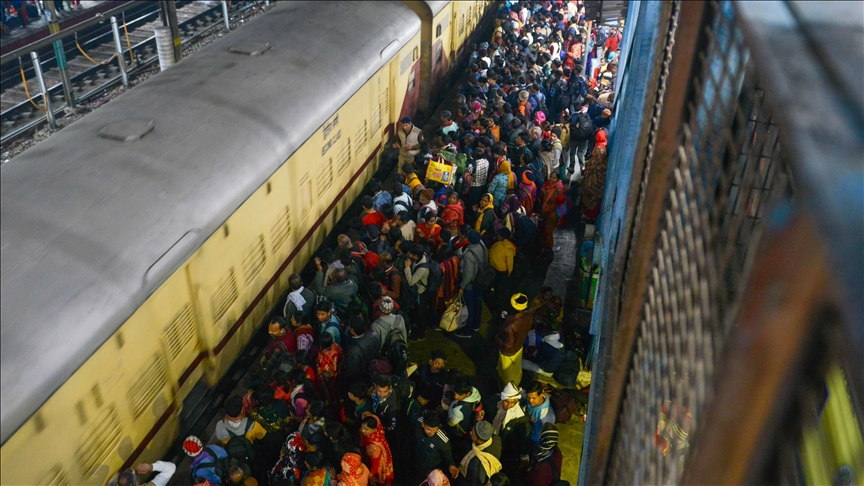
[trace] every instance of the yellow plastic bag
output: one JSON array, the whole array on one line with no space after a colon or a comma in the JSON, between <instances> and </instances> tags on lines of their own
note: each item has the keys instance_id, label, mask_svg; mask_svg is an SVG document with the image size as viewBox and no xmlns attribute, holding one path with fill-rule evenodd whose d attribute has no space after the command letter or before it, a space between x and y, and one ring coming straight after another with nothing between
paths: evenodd
<instances>
[{"instance_id":1,"label":"yellow plastic bag","mask_svg":"<svg viewBox=\"0 0 864 486\"><path fill-rule=\"evenodd\" d=\"M428 164L426 175L426 179L439 182L445 185L450 185L453 180L453 175L455 171L455 167L444 162L440 161L430 160Z\"/></svg>"}]
</instances>

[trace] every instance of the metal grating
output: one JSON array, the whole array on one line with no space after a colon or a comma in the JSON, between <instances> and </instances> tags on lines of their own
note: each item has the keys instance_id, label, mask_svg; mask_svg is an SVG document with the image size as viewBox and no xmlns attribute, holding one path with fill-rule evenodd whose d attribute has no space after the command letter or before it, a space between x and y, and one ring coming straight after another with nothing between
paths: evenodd
<instances>
[{"instance_id":1,"label":"metal grating","mask_svg":"<svg viewBox=\"0 0 864 486\"><path fill-rule=\"evenodd\" d=\"M273 251L274 254L279 251L288 239L291 232L291 219L290 206L286 206L284 212L278 215L271 228L271 239Z\"/></svg>"},{"instance_id":2,"label":"metal grating","mask_svg":"<svg viewBox=\"0 0 864 486\"><path fill-rule=\"evenodd\" d=\"M678 484L689 453L689 437L699 430L701 415L711 400L712 384L753 254L759 240L764 206L791 192L787 169L781 158L777 129L765 104L764 96L735 20L731 2L712 2L708 8L712 21L707 24L705 49L700 50L699 71L693 79L679 136L664 212L659 222L645 221L639 210L633 225L659 223L660 233L654 249L650 281L645 296L621 412L618 419L607 476L611 484Z\"/></svg>"},{"instance_id":3,"label":"metal grating","mask_svg":"<svg viewBox=\"0 0 864 486\"><path fill-rule=\"evenodd\" d=\"M247 251L242 262L246 286L251 285L260 273L266 262L266 253L263 235L259 235Z\"/></svg>"},{"instance_id":4,"label":"metal grating","mask_svg":"<svg viewBox=\"0 0 864 486\"><path fill-rule=\"evenodd\" d=\"M163 329L163 336L168 346L172 361L176 359L182 351L192 340L195 336L195 318L190 304L185 304L168 325Z\"/></svg>"},{"instance_id":5,"label":"metal grating","mask_svg":"<svg viewBox=\"0 0 864 486\"><path fill-rule=\"evenodd\" d=\"M214 323L218 323L225 315L232 304L236 301L238 294L236 279L234 270L232 267L225 276L221 280L217 286L215 291L211 297L211 305Z\"/></svg>"},{"instance_id":6,"label":"metal grating","mask_svg":"<svg viewBox=\"0 0 864 486\"><path fill-rule=\"evenodd\" d=\"M358 130L354 138L355 142L355 155L358 160L363 160L368 142L368 123L365 119L362 124Z\"/></svg>"},{"instance_id":7,"label":"metal grating","mask_svg":"<svg viewBox=\"0 0 864 486\"><path fill-rule=\"evenodd\" d=\"M388 85L382 93L380 101L382 118L389 123L392 118L390 112L390 90Z\"/></svg>"},{"instance_id":8,"label":"metal grating","mask_svg":"<svg viewBox=\"0 0 864 486\"><path fill-rule=\"evenodd\" d=\"M71 483L61 464L56 464L41 478L38 484L46 486L69 486Z\"/></svg>"},{"instance_id":9,"label":"metal grating","mask_svg":"<svg viewBox=\"0 0 864 486\"><path fill-rule=\"evenodd\" d=\"M380 134L382 126L382 113L381 106L380 102L377 103L373 112L370 117L372 124L371 130L373 134Z\"/></svg>"},{"instance_id":10,"label":"metal grating","mask_svg":"<svg viewBox=\"0 0 864 486\"><path fill-rule=\"evenodd\" d=\"M322 196L328 192L332 186L333 180L333 162L332 158L328 158L326 161L324 166L318 175L316 180L318 196Z\"/></svg>"},{"instance_id":11,"label":"metal grating","mask_svg":"<svg viewBox=\"0 0 864 486\"><path fill-rule=\"evenodd\" d=\"M338 160L337 164L338 170L338 175L341 175L350 167L352 159L351 144L351 140L352 139L348 138L343 146L340 150L338 156Z\"/></svg>"},{"instance_id":12,"label":"metal grating","mask_svg":"<svg viewBox=\"0 0 864 486\"><path fill-rule=\"evenodd\" d=\"M114 450L120 442L122 429L116 409L113 405L106 408L96 420L92 427L88 427L84 432L80 447L76 450L76 458L83 477L87 478L91 477Z\"/></svg>"},{"instance_id":13,"label":"metal grating","mask_svg":"<svg viewBox=\"0 0 864 486\"><path fill-rule=\"evenodd\" d=\"M127 400L134 417L139 418L153 402L163 389L166 383L166 375L164 362L160 355L156 354L151 359L139 372L133 384L127 392Z\"/></svg>"}]
</instances>

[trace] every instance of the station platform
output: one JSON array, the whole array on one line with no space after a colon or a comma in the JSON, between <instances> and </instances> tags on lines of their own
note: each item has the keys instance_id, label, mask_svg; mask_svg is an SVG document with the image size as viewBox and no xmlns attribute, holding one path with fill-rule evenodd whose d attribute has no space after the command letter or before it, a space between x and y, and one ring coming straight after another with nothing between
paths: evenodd
<instances>
[{"instance_id":1,"label":"station platform","mask_svg":"<svg viewBox=\"0 0 864 486\"><path fill-rule=\"evenodd\" d=\"M37 19L31 19L27 26L11 29L9 33L0 36L0 46L4 52L12 51L36 42L50 35L48 23L44 14ZM81 0L81 8L59 12L59 25L61 30L69 28L82 21L88 19L98 13L118 7L126 2L103 0Z\"/></svg>"},{"instance_id":2,"label":"station platform","mask_svg":"<svg viewBox=\"0 0 864 486\"><path fill-rule=\"evenodd\" d=\"M555 249L552 257L540 257L529 251L516 261L512 282L518 282L512 293L524 293L531 299L537 296L543 287L551 287L564 302L564 316L561 323L561 329L576 329L587 336L592 311L581 308L580 296L581 282L579 275L579 251L585 229L575 210L555 232ZM459 338L438 328L428 330L422 340L409 342L409 362L419 364L427 363L433 350L443 351L447 357L447 369L456 369L470 378L483 397L484 404L499 393L497 369L498 351L495 342L495 334L502 320L491 313L489 305L493 302L493 293L487 290L483 304L482 323L479 332L474 333L470 339ZM565 423L556 425L562 437L568 437L558 443L565 458L560 477L575 485L579 471L584 429L583 407ZM421 124L428 141L433 136L442 110L457 111L454 100L458 91L459 79L435 111L416 121ZM174 457L177 470L168 486L187 485L192 459L185 456ZM256 356L253 366L247 370L237 386L226 396L243 396L249 388L250 378L258 369ZM524 371L522 386L535 379L557 388L565 388L552 378ZM201 439L213 437L217 422L223 418L225 410L219 410L201 435ZM570 393L577 395L577 402L587 405L588 394L571 388ZM348 219L355 215L349 212L343 218Z\"/></svg>"}]
</instances>

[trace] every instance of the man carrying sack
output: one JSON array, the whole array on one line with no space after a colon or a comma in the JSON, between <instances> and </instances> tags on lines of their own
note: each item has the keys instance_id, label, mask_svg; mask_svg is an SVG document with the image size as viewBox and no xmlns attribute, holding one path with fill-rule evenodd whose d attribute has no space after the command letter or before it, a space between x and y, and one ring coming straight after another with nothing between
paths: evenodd
<instances>
[{"instance_id":1,"label":"man carrying sack","mask_svg":"<svg viewBox=\"0 0 864 486\"><path fill-rule=\"evenodd\" d=\"M522 369L521 365L524 342L533 325L533 312L527 311L529 301L525 294L519 293L511 297L510 304L517 313L508 316L496 335L495 342L499 350L499 359L497 368L501 387L511 382L517 385L522 381Z\"/></svg>"}]
</instances>

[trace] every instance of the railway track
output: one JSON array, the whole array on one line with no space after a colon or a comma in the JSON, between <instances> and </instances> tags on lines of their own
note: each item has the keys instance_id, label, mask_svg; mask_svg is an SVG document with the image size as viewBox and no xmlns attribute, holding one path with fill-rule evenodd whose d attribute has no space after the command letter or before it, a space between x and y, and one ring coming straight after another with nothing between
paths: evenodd
<instances>
[{"instance_id":1,"label":"railway track","mask_svg":"<svg viewBox=\"0 0 864 486\"><path fill-rule=\"evenodd\" d=\"M110 89L122 84L122 76L115 55L114 40L109 20L92 28L73 34L63 40L67 69L76 103L82 106L101 97ZM5 149L47 123L44 103L32 63L29 59L20 58L18 62L10 62L0 68L2 79L0 86L0 126L2 130L0 144ZM121 24L123 52L130 79L159 63L153 29L162 25L158 11L158 3L124 11L128 33L128 44ZM187 46L224 27L221 2L177 1L177 14L182 44ZM40 53L40 61L51 101L52 110L58 118L67 111L60 74L53 51L49 48L44 54ZM233 21L241 20L251 15L264 5L262 1L235 2L229 8L229 18ZM94 63L81 53L76 45L76 40L86 54L99 64ZM21 68L25 73L27 90L21 79ZM128 47L131 43L132 56Z\"/></svg>"}]
</instances>

